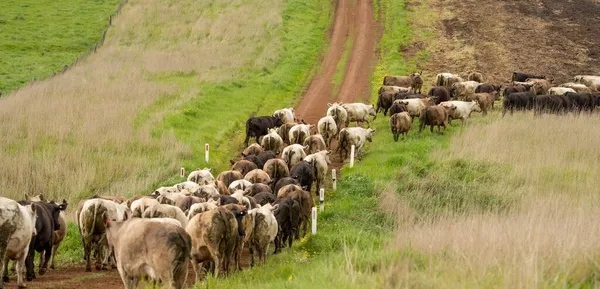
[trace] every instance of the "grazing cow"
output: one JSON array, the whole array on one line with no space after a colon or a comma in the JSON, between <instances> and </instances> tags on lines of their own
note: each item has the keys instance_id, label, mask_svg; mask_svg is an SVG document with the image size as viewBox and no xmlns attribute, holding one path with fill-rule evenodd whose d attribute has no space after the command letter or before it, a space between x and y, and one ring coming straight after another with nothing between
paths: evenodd
<instances>
[{"instance_id":1,"label":"grazing cow","mask_svg":"<svg viewBox=\"0 0 600 289\"><path fill-rule=\"evenodd\" d=\"M96 253L96 270L106 269L111 250L106 241L106 233L104 225L104 215L112 220L123 221L129 218L129 214L125 206L117 204L111 201L96 198L84 201L77 212L77 219L82 242L84 249L84 258L86 262L86 271L91 272L91 254L93 249ZM104 249L108 250L101 262ZM135 204L135 200L132 204L132 208Z\"/></svg>"},{"instance_id":2,"label":"grazing cow","mask_svg":"<svg viewBox=\"0 0 600 289\"><path fill-rule=\"evenodd\" d=\"M253 117L249 118L246 122L246 137L244 142L245 146L248 146L248 142L251 137L255 137L257 143L259 143L259 137L263 136L267 134L269 129L276 127L282 126L282 121L280 118L271 116L262 116L260 117Z\"/></svg>"},{"instance_id":3,"label":"grazing cow","mask_svg":"<svg viewBox=\"0 0 600 289\"><path fill-rule=\"evenodd\" d=\"M231 183L237 180L243 179L243 175L238 171L231 170L229 171L224 171L220 173L217 177L217 180L223 184L224 186L228 188ZM221 190L220 193L222 193Z\"/></svg>"},{"instance_id":4,"label":"grazing cow","mask_svg":"<svg viewBox=\"0 0 600 289\"><path fill-rule=\"evenodd\" d=\"M510 79L514 82L515 81L520 82L524 82L528 79L530 78L541 79L546 79L545 75L538 75L525 73L517 72L513 72L512 79Z\"/></svg>"},{"instance_id":5,"label":"grazing cow","mask_svg":"<svg viewBox=\"0 0 600 289\"><path fill-rule=\"evenodd\" d=\"M553 95L564 95L567 93L576 93L576 91L574 89L565 87L550 87L552 88L548 89L548 94Z\"/></svg>"},{"instance_id":6,"label":"grazing cow","mask_svg":"<svg viewBox=\"0 0 600 289\"><path fill-rule=\"evenodd\" d=\"M244 157L251 155L257 155L257 156L264 151L263 147L258 144L258 141L257 143L247 146L243 151L241 155Z\"/></svg>"},{"instance_id":7,"label":"grazing cow","mask_svg":"<svg viewBox=\"0 0 600 289\"><path fill-rule=\"evenodd\" d=\"M291 143L289 137L289 132L291 128L298 124L298 123L293 122L291 123L286 123L280 126L277 130L278 135L279 135L284 143L289 144Z\"/></svg>"},{"instance_id":8,"label":"grazing cow","mask_svg":"<svg viewBox=\"0 0 600 289\"><path fill-rule=\"evenodd\" d=\"M156 218L170 218L178 221L183 228L187 227L188 220L184 212L178 207L173 205L163 204L158 204L160 205L153 206L145 210L143 214L143 218L149 218L147 219Z\"/></svg>"},{"instance_id":9,"label":"grazing cow","mask_svg":"<svg viewBox=\"0 0 600 289\"><path fill-rule=\"evenodd\" d=\"M261 145L264 149L266 151L274 151L277 155L280 151L280 150L283 145L283 140L279 135L275 129L269 129L269 134L265 135L261 141Z\"/></svg>"},{"instance_id":10,"label":"grazing cow","mask_svg":"<svg viewBox=\"0 0 600 289\"><path fill-rule=\"evenodd\" d=\"M261 183L266 184L267 184L271 182L271 180L269 176L266 172L261 169L256 169L251 171L243 178L253 184Z\"/></svg>"},{"instance_id":11,"label":"grazing cow","mask_svg":"<svg viewBox=\"0 0 600 289\"><path fill-rule=\"evenodd\" d=\"M411 87L413 81L411 76L392 76L386 75L383 80L383 85L386 86L392 86L407 87Z\"/></svg>"},{"instance_id":12,"label":"grazing cow","mask_svg":"<svg viewBox=\"0 0 600 289\"><path fill-rule=\"evenodd\" d=\"M421 74L422 74L422 70L420 73L412 73L409 75L411 79L411 91L414 93L421 93L421 89L423 84L423 80Z\"/></svg>"},{"instance_id":13,"label":"grazing cow","mask_svg":"<svg viewBox=\"0 0 600 289\"><path fill-rule=\"evenodd\" d=\"M3 288L3 283L8 283L8 260L16 260L17 286L20 288L26 288L22 275L31 244L32 238L36 233L36 228L37 218L36 207L32 204L26 205L22 205L11 199L0 197L0 272L3 272L3 277L0 283L0 288Z\"/></svg>"},{"instance_id":14,"label":"grazing cow","mask_svg":"<svg viewBox=\"0 0 600 289\"><path fill-rule=\"evenodd\" d=\"M428 96L433 100L436 105L442 102L451 100L450 99L450 94L448 90L443 86L438 86L431 88L428 93Z\"/></svg>"},{"instance_id":15,"label":"grazing cow","mask_svg":"<svg viewBox=\"0 0 600 289\"><path fill-rule=\"evenodd\" d=\"M303 146L299 144L293 144L286 147L285 147L282 153L282 159L288 166L288 168L290 168L303 159L306 155L305 151Z\"/></svg>"},{"instance_id":16,"label":"grazing cow","mask_svg":"<svg viewBox=\"0 0 600 289\"><path fill-rule=\"evenodd\" d=\"M408 92L410 91L410 87L389 86L388 86L384 85L383 87L382 85L378 91L378 95L379 94L386 92L391 92L395 93L402 92Z\"/></svg>"},{"instance_id":17,"label":"grazing cow","mask_svg":"<svg viewBox=\"0 0 600 289\"><path fill-rule=\"evenodd\" d=\"M348 113L345 108L344 108L342 103L328 103L327 117L328 116L332 116L334 119L338 129L338 133L342 125L346 123L348 118Z\"/></svg>"},{"instance_id":18,"label":"grazing cow","mask_svg":"<svg viewBox=\"0 0 600 289\"><path fill-rule=\"evenodd\" d=\"M256 194L254 197L255 200L258 205L263 206L267 204L272 204L276 201L276 197L274 194L267 192L263 192Z\"/></svg>"},{"instance_id":19,"label":"grazing cow","mask_svg":"<svg viewBox=\"0 0 600 289\"><path fill-rule=\"evenodd\" d=\"M278 223L272 212L278 210L279 206L271 206L269 201L269 205L265 204L261 207L252 210L248 212L255 215L255 224L252 237L249 246L251 257L251 266L254 266L254 251L257 251L259 262L264 265L266 262L266 258L269 246L276 238L278 231Z\"/></svg>"},{"instance_id":20,"label":"grazing cow","mask_svg":"<svg viewBox=\"0 0 600 289\"><path fill-rule=\"evenodd\" d=\"M410 116L414 118L415 117L419 117L420 115L421 110L425 108L426 107L433 105L433 103L431 99L427 98L428 99L412 99L396 100L395 103L398 102L397 103L405 105Z\"/></svg>"},{"instance_id":21,"label":"grazing cow","mask_svg":"<svg viewBox=\"0 0 600 289\"><path fill-rule=\"evenodd\" d=\"M578 93L590 93L593 91L585 85L580 83L575 83L571 82L569 83L564 83L559 85L559 87L566 87L571 88L577 92Z\"/></svg>"},{"instance_id":22,"label":"grazing cow","mask_svg":"<svg viewBox=\"0 0 600 289\"><path fill-rule=\"evenodd\" d=\"M394 102L390 108L390 116L392 116L397 113L403 112L407 112L408 110L406 106L407 105L402 104L398 102Z\"/></svg>"},{"instance_id":23,"label":"grazing cow","mask_svg":"<svg viewBox=\"0 0 600 289\"><path fill-rule=\"evenodd\" d=\"M300 221L300 203L290 197L286 197L277 200L275 206L278 205L278 209L273 212L278 225L278 231L274 240L275 246L275 255L281 251L282 246L287 240L290 248L292 248L293 238L298 229Z\"/></svg>"},{"instance_id":24,"label":"grazing cow","mask_svg":"<svg viewBox=\"0 0 600 289\"><path fill-rule=\"evenodd\" d=\"M430 132L433 133L434 126L437 126L439 134L442 134L440 126L446 128L446 124L448 121L449 116L452 110L456 110L456 106L452 105L453 106L431 106L424 109L423 110L419 119L420 121L419 133L421 133L425 126L430 125Z\"/></svg>"},{"instance_id":25,"label":"grazing cow","mask_svg":"<svg viewBox=\"0 0 600 289\"><path fill-rule=\"evenodd\" d=\"M333 139L337 134L338 127L333 117L331 116L326 116L322 118L321 118L318 123L318 133L323 136L325 141L326 141L327 147L331 147L331 142Z\"/></svg>"},{"instance_id":26,"label":"grazing cow","mask_svg":"<svg viewBox=\"0 0 600 289\"><path fill-rule=\"evenodd\" d=\"M141 218L142 217L145 210L153 206L161 204L156 199L149 197L143 197L141 198L136 200L131 203L130 208L133 217Z\"/></svg>"},{"instance_id":27,"label":"grazing cow","mask_svg":"<svg viewBox=\"0 0 600 289\"><path fill-rule=\"evenodd\" d=\"M469 101L471 102L463 101L450 101L448 102L444 102L440 104L440 106L449 107L449 108L456 107L456 109L452 109L449 114L448 123L451 124L451 119L460 119L463 125L467 120L470 116L472 112L480 112L482 111L479 105L476 101Z\"/></svg>"},{"instance_id":28,"label":"grazing cow","mask_svg":"<svg viewBox=\"0 0 600 289\"><path fill-rule=\"evenodd\" d=\"M242 176L244 176L249 172L257 168L256 164L250 161L244 160L240 160L236 162L232 160L229 161L232 165L231 170L240 172Z\"/></svg>"},{"instance_id":29,"label":"grazing cow","mask_svg":"<svg viewBox=\"0 0 600 289\"><path fill-rule=\"evenodd\" d=\"M458 99L465 99L469 96L475 93L476 88L480 85L480 83L475 81L466 81L464 82L458 82L453 84L450 91L453 98Z\"/></svg>"},{"instance_id":30,"label":"grazing cow","mask_svg":"<svg viewBox=\"0 0 600 289\"><path fill-rule=\"evenodd\" d=\"M544 95L548 94L548 90L550 89L552 85L551 84L548 80L544 79L536 79L530 78L532 79L527 79L526 82L533 83L533 84L529 90L535 95Z\"/></svg>"},{"instance_id":31,"label":"grazing cow","mask_svg":"<svg viewBox=\"0 0 600 289\"><path fill-rule=\"evenodd\" d=\"M338 151L340 152L340 156L347 158L352 145L355 145L357 157L361 160L362 154L362 149L366 141L372 142L372 138L375 133L375 129L366 129L358 127L352 128L345 128L340 131L340 141L338 147Z\"/></svg>"},{"instance_id":32,"label":"grazing cow","mask_svg":"<svg viewBox=\"0 0 600 289\"><path fill-rule=\"evenodd\" d=\"M512 116L514 110L529 110L533 109L535 95L528 91L526 92L517 92L509 94L504 96L503 103L503 110L502 115L504 116L509 110Z\"/></svg>"},{"instance_id":33,"label":"grazing cow","mask_svg":"<svg viewBox=\"0 0 600 289\"><path fill-rule=\"evenodd\" d=\"M311 154L319 151L324 150L327 148L325 141L322 135L320 134L314 134L316 135L312 135L305 139L303 146L308 147L305 152L308 154Z\"/></svg>"},{"instance_id":34,"label":"grazing cow","mask_svg":"<svg viewBox=\"0 0 600 289\"><path fill-rule=\"evenodd\" d=\"M208 201L200 203L193 204L188 211L186 217L187 215L188 220L191 220L195 215L209 211L213 209L218 208L217 207L219 203L217 200L212 199Z\"/></svg>"},{"instance_id":35,"label":"grazing cow","mask_svg":"<svg viewBox=\"0 0 600 289\"><path fill-rule=\"evenodd\" d=\"M212 172L212 169L207 168L203 168L205 169L192 171L187 177L187 181L193 182L199 185L205 185L214 184L215 179L211 172Z\"/></svg>"},{"instance_id":36,"label":"grazing cow","mask_svg":"<svg viewBox=\"0 0 600 289\"><path fill-rule=\"evenodd\" d=\"M481 73L477 72L470 72L468 75L467 79L470 81L475 81L481 83L483 83L483 75Z\"/></svg>"},{"instance_id":37,"label":"grazing cow","mask_svg":"<svg viewBox=\"0 0 600 289\"><path fill-rule=\"evenodd\" d=\"M58 230L54 231L54 235L51 260L50 263L50 269L56 269L54 261L57 249L66 236L67 226L65 212L65 210L62 210L59 215L58 223L60 228ZM42 193L36 196L30 196L27 194L25 194L25 200L31 202L47 202ZM45 254L40 254L40 264L44 263ZM69 205L65 202L65 208Z\"/></svg>"},{"instance_id":38,"label":"grazing cow","mask_svg":"<svg viewBox=\"0 0 600 289\"><path fill-rule=\"evenodd\" d=\"M361 125L364 122L366 122L368 127L370 127L369 116L374 116L374 120L376 117L376 112L373 105L369 105L362 103L352 103L348 104L344 104L342 105L347 112L348 116L345 123L345 127L348 127L350 122L357 122L357 125Z\"/></svg>"},{"instance_id":39,"label":"grazing cow","mask_svg":"<svg viewBox=\"0 0 600 289\"><path fill-rule=\"evenodd\" d=\"M583 111L589 112L591 114L595 110L596 100L597 96L593 95L589 93L578 93L568 92L564 94L568 99L571 105L571 110L575 113L579 114Z\"/></svg>"},{"instance_id":40,"label":"grazing cow","mask_svg":"<svg viewBox=\"0 0 600 289\"><path fill-rule=\"evenodd\" d=\"M293 166L290 171L290 176L295 179L299 182L301 187L305 189L310 191L312 188L312 184L315 178L313 168L310 164L305 161L300 161Z\"/></svg>"},{"instance_id":41,"label":"grazing cow","mask_svg":"<svg viewBox=\"0 0 600 289\"><path fill-rule=\"evenodd\" d=\"M383 112L384 116L386 116L388 110L392 104L393 103L396 92L383 92L379 94L377 102L376 113L378 113L381 109Z\"/></svg>"},{"instance_id":42,"label":"grazing cow","mask_svg":"<svg viewBox=\"0 0 600 289\"><path fill-rule=\"evenodd\" d=\"M409 112L400 112L402 113L397 113L391 116L390 121L391 130L393 134L394 140L397 142L400 134L402 134L404 139L408 133L411 128L412 123L412 119L408 113Z\"/></svg>"},{"instance_id":43,"label":"grazing cow","mask_svg":"<svg viewBox=\"0 0 600 289\"><path fill-rule=\"evenodd\" d=\"M299 186L300 184L298 180L294 178L290 177L284 177L277 181L277 183L275 184L273 192L278 193L281 188L285 186L290 184L297 185Z\"/></svg>"},{"instance_id":44,"label":"grazing cow","mask_svg":"<svg viewBox=\"0 0 600 289\"><path fill-rule=\"evenodd\" d=\"M297 124L290 129L288 139L289 137L290 144L302 144L306 138L310 136L310 130L315 126L313 125L301 124Z\"/></svg>"},{"instance_id":45,"label":"grazing cow","mask_svg":"<svg viewBox=\"0 0 600 289\"><path fill-rule=\"evenodd\" d=\"M108 244L114 248L114 252L117 262L117 268L126 289L137 288L140 279L147 277L156 281L160 281L169 288L176 289L183 289L186 282L192 242L189 234L180 226L174 224L169 219L143 219L135 218L127 221L113 221L106 218L105 227Z\"/></svg>"},{"instance_id":46,"label":"grazing cow","mask_svg":"<svg viewBox=\"0 0 600 289\"><path fill-rule=\"evenodd\" d=\"M285 177L289 177L289 169L287 164L281 159L276 158L274 159L268 160L265 164L263 170L268 174L272 181L271 183L273 184L277 183L278 180Z\"/></svg>"},{"instance_id":47,"label":"grazing cow","mask_svg":"<svg viewBox=\"0 0 600 289\"><path fill-rule=\"evenodd\" d=\"M273 117L276 117L280 119L283 124L288 123L293 123L295 118L295 112L294 108L286 108L277 110L273 113Z\"/></svg>"},{"instance_id":48,"label":"grazing cow","mask_svg":"<svg viewBox=\"0 0 600 289\"><path fill-rule=\"evenodd\" d=\"M316 188L315 192L317 193L320 188L324 186L326 177L328 172L328 165L332 165L329 156L332 151L322 150L321 151L308 155L303 159L310 164L313 169L314 173L316 176Z\"/></svg>"},{"instance_id":49,"label":"grazing cow","mask_svg":"<svg viewBox=\"0 0 600 289\"><path fill-rule=\"evenodd\" d=\"M252 196L252 197L258 194L263 192L272 193L272 191L269 185L268 184L260 183L254 183L244 191L244 195L248 196ZM273 182L271 180L269 183Z\"/></svg>"},{"instance_id":50,"label":"grazing cow","mask_svg":"<svg viewBox=\"0 0 600 289\"><path fill-rule=\"evenodd\" d=\"M240 179L233 182L229 185L228 189L230 193L231 194L235 193L238 190L242 190L242 191L251 186L253 184L249 181L244 179Z\"/></svg>"},{"instance_id":51,"label":"grazing cow","mask_svg":"<svg viewBox=\"0 0 600 289\"><path fill-rule=\"evenodd\" d=\"M186 231L191 237L191 260L196 277L196 281L200 281L200 276L202 263L209 261L215 264L214 276L217 278L222 264L225 269L225 273L229 271L229 263L234 253L236 237L239 235L238 223L236 219L236 215L230 210L222 207L218 207L203 213L195 215L189 222ZM235 212L239 214L242 212Z\"/></svg>"},{"instance_id":52,"label":"grazing cow","mask_svg":"<svg viewBox=\"0 0 600 289\"><path fill-rule=\"evenodd\" d=\"M488 93L476 93L472 95L466 100L476 101L484 115L487 115L487 112L492 106L495 98L493 94Z\"/></svg>"}]
</instances>

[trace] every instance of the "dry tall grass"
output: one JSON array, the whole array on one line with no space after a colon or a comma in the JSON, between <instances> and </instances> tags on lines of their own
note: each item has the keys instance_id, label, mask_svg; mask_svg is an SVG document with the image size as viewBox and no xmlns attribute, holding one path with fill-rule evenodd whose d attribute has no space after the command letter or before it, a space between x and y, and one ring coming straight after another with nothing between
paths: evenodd
<instances>
[{"instance_id":1,"label":"dry tall grass","mask_svg":"<svg viewBox=\"0 0 600 289\"><path fill-rule=\"evenodd\" d=\"M21 200L24 193L43 193L52 198L66 198L72 201L94 193L124 195L151 189L153 185L176 173L181 159L191 152L190 148L179 144L170 131L158 136L152 136L164 113L188 98L197 96L197 88L176 86L154 81L149 78L183 72L194 76L196 81L227 81L235 78L239 70L251 65L256 66L268 65L277 59L280 48L274 30L281 25L282 0L257 0L253 1L129 0L110 29L104 47L68 72L55 78L28 86L0 100L0 195ZM151 112L145 123L134 123L138 114L153 106L162 96L176 100Z\"/></svg>"},{"instance_id":2,"label":"dry tall grass","mask_svg":"<svg viewBox=\"0 0 600 289\"><path fill-rule=\"evenodd\" d=\"M598 285L600 248L600 187L599 152L600 132L593 124L598 122L600 116L546 116L539 118L521 114L497 120L489 124L470 127L452 140L449 152L437 154L438 159L456 157L478 162L487 161L511 168L498 184L492 184L489 188L497 194L517 199L517 205L507 212L472 212L443 217L431 216L430 221L401 222L395 245L401 251L386 274L388 287L429 288L560 288Z\"/></svg>"}]
</instances>

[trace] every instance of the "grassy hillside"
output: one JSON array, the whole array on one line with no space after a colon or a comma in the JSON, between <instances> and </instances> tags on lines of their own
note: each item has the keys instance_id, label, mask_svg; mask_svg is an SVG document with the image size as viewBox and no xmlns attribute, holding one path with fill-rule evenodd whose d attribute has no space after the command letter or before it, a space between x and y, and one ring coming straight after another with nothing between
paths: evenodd
<instances>
[{"instance_id":1,"label":"grassy hillside","mask_svg":"<svg viewBox=\"0 0 600 289\"><path fill-rule=\"evenodd\" d=\"M121 0L84 1L80 0L51 1L33 0L7 0L0 3L0 54L0 95L5 94L17 88L34 79L42 79L55 72L61 71L64 65L69 65L80 55L94 46L100 39L104 30L108 24L109 15L113 14Z\"/></svg>"},{"instance_id":2,"label":"grassy hillside","mask_svg":"<svg viewBox=\"0 0 600 289\"><path fill-rule=\"evenodd\" d=\"M0 185L9 197L20 199L23 192L44 193L52 198L66 198L72 202L93 194L129 195L151 191L160 184L181 181L176 175L182 165L189 170L210 165L221 171L237 152L243 121L252 113L269 114L274 108L292 104L297 93L311 74L322 46L329 19L330 2L317 1L242 1L234 5L227 1L133 1L125 5L109 30L104 46L96 53L63 75L22 89L0 100L0 163L5 170L0 171ZM205 164L199 151L206 141L212 145L211 164Z\"/></svg>"}]
</instances>

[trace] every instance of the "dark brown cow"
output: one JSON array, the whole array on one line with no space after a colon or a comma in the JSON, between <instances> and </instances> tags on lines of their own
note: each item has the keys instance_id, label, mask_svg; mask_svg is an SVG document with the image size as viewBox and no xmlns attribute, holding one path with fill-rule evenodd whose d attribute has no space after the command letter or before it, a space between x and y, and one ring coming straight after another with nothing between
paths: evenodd
<instances>
[{"instance_id":1,"label":"dark brown cow","mask_svg":"<svg viewBox=\"0 0 600 289\"><path fill-rule=\"evenodd\" d=\"M224 186L226 188L228 188L230 184L234 181L241 179L243 179L243 175L238 171L231 170L229 171L224 171L220 173L217 177L217 181L221 182ZM218 192L221 192L220 188Z\"/></svg>"},{"instance_id":2,"label":"dark brown cow","mask_svg":"<svg viewBox=\"0 0 600 289\"><path fill-rule=\"evenodd\" d=\"M396 95L396 92L384 92L379 94L376 109L376 113L378 113L381 109L383 112L384 116L387 115L388 110L391 106L394 100L394 96Z\"/></svg>"},{"instance_id":3,"label":"dark brown cow","mask_svg":"<svg viewBox=\"0 0 600 289\"><path fill-rule=\"evenodd\" d=\"M436 105L442 102L451 100L450 99L450 94L447 88L443 86L438 86L431 88L428 93L428 97L429 95L434 101Z\"/></svg>"},{"instance_id":4,"label":"dark brown cow","mask_svg":"<svg viewBox=\"0 0 600 289\"><path fill-rule=\"evenodd\" d=\"M233 161L233 160L229 160L232 165L231 170L233 171L237 171L239 172L244 176L249 172L253 170L259 168L253 162L245 160L240 160L236 162Z\"/></svg>"},{"instance_id":5,"label":"dark brown cow","mask_svg":"<svg viewBox=\"0 0 600 289\"><path fill-rule=\"evenodd\" d=\"M542 79L546 79L546 76L544 75L538 75L525 73L519 72L513 72L512 79L512 81L524 82L529 78Z\"/></svg>"},{"instance_id":6,"label":"dark brown cow","mask_svg":"<svg viewBox=\"0 0 600 289\"><path fill-rule=\"evenodd\" d=\"M261 116L259 117L253 117L249 118L246 122L246 137L244 142L245 146L248 146L248 142L251 137L255 137L257 144L259 137L267 135L270 128L278 127L282 125L282 122L280 118L271 116Z\"/></svg>"},{"instance_id":7,"label":"dark brown cow","mask_svg":"<svg viewBox=\"0 0 600 289\"><path fill-rule=\"evenodd\" d=\"M431 106L424 108L421 112L420 118L420 123L419 134L428 124L430 127L430 132L433 133L434 126L437 126L439 134L442 134L441 127L446 128L446 124L451 111L456 109L456 106L451 106L447 107L443 106Z\"/></svg>"},{"instance_id":8,"label":"dark brown cow","mask_svg":"<svg viewBox=\"0 0 600 289\"><path fill-rule=\"evenodd\" d=\"M384 77L383 81L383 85L392 86L407 87L411 87L413 81L411 77L409 76L390 76L388 75Z\"/></svg>"}]
</instances>

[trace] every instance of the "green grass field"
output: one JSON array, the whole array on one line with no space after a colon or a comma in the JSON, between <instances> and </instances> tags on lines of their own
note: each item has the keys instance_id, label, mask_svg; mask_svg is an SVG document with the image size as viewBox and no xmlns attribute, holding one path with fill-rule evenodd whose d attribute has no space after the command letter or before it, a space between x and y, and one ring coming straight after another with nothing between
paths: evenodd
<instances>
[{"instance_id":1,"label":"green grass field","mask_svg":"<svg viewBox=\"0 0 600 289\"><path fill-rule=\"evenodd\" d=\"M64 65L70 65L75 59L94 46L101 38L103 32L108 24L108 17L114 13L121 0L104 0L88 1L76 0L54 1L30 0L7 0L0 3L0 95L5 94L35 79L42 79L48 77L52 73L61 71Z\"/></svg>"}]
</instances>

